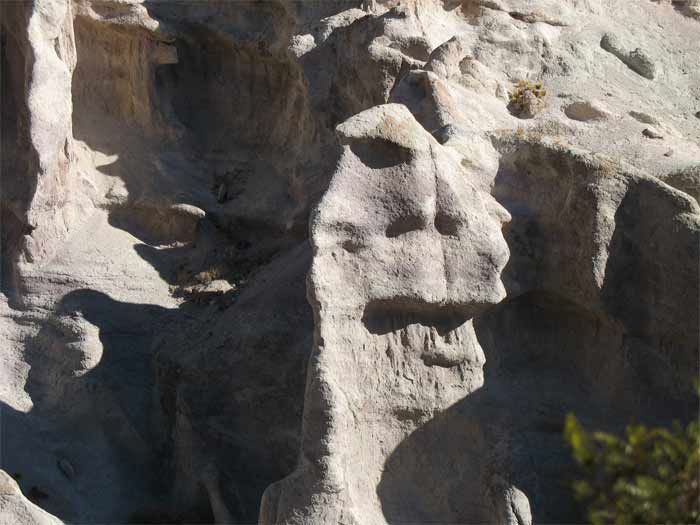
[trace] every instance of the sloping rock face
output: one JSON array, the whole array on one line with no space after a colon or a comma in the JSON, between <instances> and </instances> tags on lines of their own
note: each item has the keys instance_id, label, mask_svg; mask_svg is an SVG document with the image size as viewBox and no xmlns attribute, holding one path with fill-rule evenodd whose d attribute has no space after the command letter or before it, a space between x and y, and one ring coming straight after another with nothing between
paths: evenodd
<instances>
[{"instance_id":1,"label":"sloping rock face","mask_svg":"<svg viewBox=\"0 0 700 525\"><path fill-rule=\"evenodd\" d=\"M575 412L588 426L618 432L631 420L661 425L698 416L694 385L699 367L700 159L700 49L697 1L354 0L162 1L140 0L32 0L1 3L2 101L0 359L1 465L0 523L384 523L576 523L585 518L568 489L573 465L560 433L566 412ZM513 110L518 89L528 111Z\"/></svg>"},{"instance_id":2,"label":"sloping rock face","mask_svg":"<svg viewBox=\"0 0 700 525\"><path fill-rule=\"evenodd\" d=\"M19 523L42 525L58 525L62 523L61 521L41 509L23 496L16 481L12 478L4 471L0 470L0 522L4 525L9 525Z\"/></svg>"}]
</instances>

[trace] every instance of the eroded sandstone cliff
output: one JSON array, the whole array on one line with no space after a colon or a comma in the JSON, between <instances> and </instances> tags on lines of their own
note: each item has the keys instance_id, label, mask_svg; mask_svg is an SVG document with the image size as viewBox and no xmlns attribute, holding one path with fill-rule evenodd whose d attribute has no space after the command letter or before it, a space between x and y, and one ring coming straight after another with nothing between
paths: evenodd
<instances>
[{"instance_id":1,"label":"eroded sandstone cliff","mask_svg":"<svg viewBox=\"0 0 700 525\"><path fill-rule=\"evenodd\" d=\"M560 435L565 414L571 410L590 425L616 431L632 420L663 424L696 415L699 329L700 171L700 9L696 1L526 0L30 0L2 3L2 267L0 381L2 470L0 502L0 523L345 523L565 523L583 519L569 489L572 463Z\"/></svg>"}]
</instances>

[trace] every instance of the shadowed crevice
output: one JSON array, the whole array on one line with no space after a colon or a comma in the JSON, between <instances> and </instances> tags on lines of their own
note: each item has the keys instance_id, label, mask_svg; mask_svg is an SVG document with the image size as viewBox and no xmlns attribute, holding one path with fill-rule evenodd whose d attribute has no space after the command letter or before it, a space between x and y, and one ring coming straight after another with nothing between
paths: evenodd
<instances>
[{"instance_id":1,"label":"shadowed crevice","mask_svg":"<svg viewBox=\"0 0 700 525\"><path fill-rule=\"evenodd\" d=\"M398 300L374 301L368 304L363 310L362 321L366 329L371 333L377 335L382 335L392 332L401 330L412 324L417 324L427 327L435 327L438 333L443 336L465 323L468 319L467 314L456 307L433 305L421 302L402 301Z\"/></svg>"}]
</instances>

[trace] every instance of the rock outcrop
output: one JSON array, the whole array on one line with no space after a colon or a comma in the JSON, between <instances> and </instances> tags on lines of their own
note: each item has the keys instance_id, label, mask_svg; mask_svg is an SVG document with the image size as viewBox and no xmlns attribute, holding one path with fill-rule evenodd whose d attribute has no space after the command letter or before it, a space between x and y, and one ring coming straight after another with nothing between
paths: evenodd
<instances>
[{"instance_id":1,"label":"rock outcrop","mask_svg":"<svg viewBox=\"0 0 700 525\"><path fill-rule=\"evenodd\" d=\"M5 289L18 286L17 266L23 263L40 263L50 258L78 215L84 211L85 205L75 194L70 168L72 154L72 129L71 78L76 62L71 3L60 0L37 3L9 2L2 5L2 68L3 72L2 167L3 204L2 208L3 266ZM21 296L15 294L14 298L21 302Z\"/></svg>"},{"instance_id":2,"label":"rock outcrop","mask_svg":"<svg viewBox=\"0 0 700 525\"><path fill-rule=\"evenodd\" d=\"M314 258L309 276L308 295L315 312L315 333L306 392L301 460L292 476L270 487L263 498L261 523L355 523L405 521L481 522L500 519L501 509L516 509L524 523L531 523L527 498L516 498L503 480L496 490L492 476L504 467L488 463L488 447L500 445L485 438L478 422L459 429L446 443L470 442L469 452L457 446L418 451L416 461L450 467L440 484L426 485L420 494L404 494L399 486L379 487L388 456L410 433L483 385L484 355L474 332L473 318L506 296L499 276L508 259L508 250L500 229L511 217L492 197L471 184L458 160L420 126L403 105L381 105L356 115L337 128L344 151L327 192L310 221ZM482 508L487 493L493 495L494 509ZM459 501L446 500L444 495L460 493Z\"/></svg>"},{"instance_id":3,"label":"rock outcrop","mask_svg":"<svg viewBox=\"0 0 700 525\"><path fill-rule=\"evenodd\" d=\"M0 524L5 525L14 525L19 523L29 525L60 525L62 522L39 507L31 502L22 494L16 481L4 471L0 470Z\"/></svg>"},{"instance_id":4,"label":"rock outcrop","mask_svg":"<svg viewBox=\"0 0 700 525\"><path fill-rule=\"evenodd\" d=\"M516 524L581 522L583 515L567 487L572 461L560 435L565 413L573 411L590 426L618 432L630 421L664 424L697 416L700 230L700 85L697 1L475 0L260 0L255 2L115 0L31 0L1 4L2 93L0 380L3 455L0 476L0 520L9 523L180 523L347 524L419 522Z\"/></svg>"}]
</instances>

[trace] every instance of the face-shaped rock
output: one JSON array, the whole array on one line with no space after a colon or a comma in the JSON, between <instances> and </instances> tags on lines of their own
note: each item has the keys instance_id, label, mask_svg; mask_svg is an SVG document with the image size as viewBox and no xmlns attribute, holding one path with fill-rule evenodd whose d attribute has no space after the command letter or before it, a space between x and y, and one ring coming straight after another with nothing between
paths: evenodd
<instances>
[{"instance_id":1,"label":"face-shaped rock","mask_svg":"<svg viewBox=\"0 0 700 525\"><path fill-rule=\"evenodd\" d=\"M421 127L404 105L390 104L363 111L336 128L345 149L328 190L312 219L313 264L308 281L309 298L314 310L316 330L305 399L302 460L296 473L269 488L263 500L260 523L382 523L402 520L407 492L392 480L379 487L389 455L421 425L482 387L484 356L476 338L471 318L487 305L499 302L506 295L499 276L510 255L500 228L511 217L489 195L473 187L458 160ZM454 443L432 450L433 443L408 457L448 464L452 473L425 493L409 497L421 501L410 508L426 510L425 519L454 522L484 522L472 503L484 498L479 426L468 417L439 440L454 438ZM450 510L446 493L459 493L464 504Z\"/></svg>"},{"instance_id":2,"label":"face-shaped rock","mask_svg":"<svg viewBox=\"0 0 700 525\"><path fill-rule=\"evenodd\" d=\"M440 309L471 317L485 305L499 302L506 295L499 276L508 259L509 252L501 231L502 224L510 219L509 215L491 196L476 189L469 181L458 161L420 126L403 105L390 104L373 108L350 119L337 128L346 149L328 192L311 222L316 253L311 276L312 294L323 305L348 312L370 305L384 305L394 310L413 312ZM333 305L324 305L326 298L333 298Z\"/></svg>"}]
</instances>

